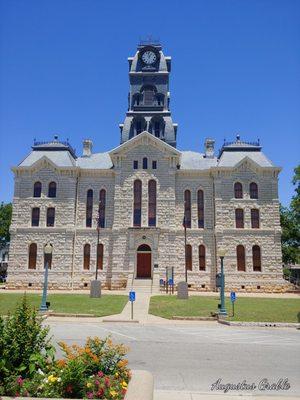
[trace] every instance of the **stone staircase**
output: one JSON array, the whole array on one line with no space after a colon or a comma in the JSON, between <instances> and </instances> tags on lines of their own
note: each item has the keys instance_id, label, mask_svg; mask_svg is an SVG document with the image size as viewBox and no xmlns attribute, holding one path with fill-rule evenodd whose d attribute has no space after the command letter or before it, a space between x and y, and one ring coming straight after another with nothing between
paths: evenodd
<instances>
[{"instance_id":1,"label":"stone staircase","mask_svg":"<svg viewBox=\"0 0 300 400\"><path fill-rule=\"evenodd\" d=\"M159 294L160 291L159 286L159 277L155 274L153 278L154 279L134 279L132 274L131 273L128 277L126 288L127 291L134 291L137 293Z\"/></svg>"}]
</instances>

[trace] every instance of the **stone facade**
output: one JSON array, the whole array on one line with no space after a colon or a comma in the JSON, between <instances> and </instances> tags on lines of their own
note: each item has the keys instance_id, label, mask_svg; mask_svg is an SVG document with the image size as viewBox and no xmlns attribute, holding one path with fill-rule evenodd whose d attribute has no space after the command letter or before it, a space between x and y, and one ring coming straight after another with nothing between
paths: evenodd
<instances>
[{"instance_id":1,"label":"stone facade","mask_svg":"<svg viewBox=\"0 0 300 400\"><path fill-rule=\"evenodd\" d=\"M159 45L141 43L135 56L129 59L130 69L130 106L124 124L121 124L121 145L109 152L93 154L91 141L85 139L83 156L77 158L69 143L61 143L57 138L47 143L35 143L31 152L20 165L14 168L15 184L11 230L10 263L8 282L9 288L40 288L43 282L44 266L43 248L47 242L53 245L52 265L49 274L49 287L59 289L77 289L88 288L95 274L96 267L98 232L99 243L103 244L103 268L97 272L104 288L124 288L129 277L135 278L139 267L137 253L140 245L149 245L151 253L151 269L150 276L165 279L166 268L174 267L175 283L185 279L185 239L183 223L185 212L184 192L189 189L191 196L191 227L186 229L186 243L192 246L192 270L188 272L188 282L193 290L216 290L216 274L219 270L218 248L227 248L225 260L226 288L241 291L283 291L287 288L282 276L278 190L278 176L280 169L272 164L264 155L259 144L242 142L239 137L234 143L224 144L219 155L214 155L214 140L206 140L204 153L184 152L176 149L176 135L177 125L170 120L168 80L172 58L164 56ZM134 183L137 179L142 182L141 210L141 226L134 226L133 208L134 198ZM151 179L156 181L156 226L149 226L148 216L149 202L148 184ZM106 191L104 227L97 230L97 219L99 207L99 193L102 188ZM198 189L204 192L204 228L198 228ZM238 271L236 248L239 244L245 247L245 271ZM93 190L92 227L87 226L87 192ZM261 271L253 271L253 248L259 246L261 254ZM235 208L244 209L244 228L235 228ZM152 49L156 56L156 64L143 64L142 54ZM33 242L38 246L34 266L29 267L29 247ZM251 209L259 209L259 228L252 228L250 219ZM205 270L199 270L199 245L205 245ZM55 208L55 226L46 226L48 207ZM250 198L249 188L251 182L256 182L258 189L258 198ZM32 208L39 208L39 226L32 226ZM243 187L243 198L235 198L234 185L238 181ZM88 269L84 268L84 244L90 244ZM48 197L49 182L56 182L56 197ZM145 131L139 132L140 125L132 126L141 117L146 119ZM41 182L41 196L34 197L34 182ZM138 106L132 102L137 93L140 98ZM163 94L163 106L158 99L158 92ZM147 168L143 168L143 161L147 157ZM146 83L149 93L143 93ZM159 116L161 125L154 123ZM151 94L150 83L155 89Z\"/></svg>"}]
</instances>

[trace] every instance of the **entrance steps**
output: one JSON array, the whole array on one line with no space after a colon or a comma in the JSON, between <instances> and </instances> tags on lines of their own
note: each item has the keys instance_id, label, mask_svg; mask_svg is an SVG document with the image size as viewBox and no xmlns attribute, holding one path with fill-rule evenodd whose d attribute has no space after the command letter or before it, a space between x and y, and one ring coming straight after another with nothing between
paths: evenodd
<instances>
[{"instance_id":1,"label":"entrance steps","mask_svg":"<svg viewBox=\"0 0 300 400\"><path fill-rule=\"evenodd\" d=\"M155 293L159 293L159 285L157 285L155 280L149 279L128 279L126 288L128 292L129 291L131 290L140 293L147 293L151 294Z\"/></svg>"}]
</instances>

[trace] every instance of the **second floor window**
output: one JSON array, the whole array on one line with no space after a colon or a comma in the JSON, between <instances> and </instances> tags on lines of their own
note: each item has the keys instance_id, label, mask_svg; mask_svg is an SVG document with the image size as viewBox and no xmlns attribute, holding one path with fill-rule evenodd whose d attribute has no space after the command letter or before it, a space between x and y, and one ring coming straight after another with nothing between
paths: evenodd
<instances>
[{"instance_id":1,"label":"second floor window","mask_svg":"<svg viewBox=\"0 0 300 400\"><path fill-rule=\"evenodd\" d=\"M51 207L47 209L47 215L46 226L49 227L53 227L55 222L55 208Z\"/></svg>"},{"instance_id":2,"label":"second floor window","mask_svg":"<svg viewBox=\"0 0 300 400\"><path fill-rule=\"evenodd\" d=\"M257 209L251 209L251 227L254 228L259 228L260 226L259 210Z\"/></svg>"},{"instance_id":3,"label":"second floor window","mask_svg":"<svg viewBox=\"0 0 300 400\"><path fill-rule=\"evenodd\" d=\"M236 209L235 212L235 220L236 228L244 228L244 213L243 209Z\"/></svg>"},{"instance_id":4,"label":"second floor window","mask_svg":"<svg viewBox=\"0 0 300 400\"><path fill-rule=\"evenodd\" d=\"M184 226L187 228L191 228L191 194L190 190L185 190L184 195Z\"/></svg>"},{"instance_id":5,"label":"second floor window","mask_svg":"<svg viewBox=\"0 0 300 400\"><path fill-rule=\"evenodd\" d=\"M134 195L133 214L133 223L134 227L140 227L141 225L141 217L142 197L142 182L139 180L135 180L134 183Z\"/></svg>"},{"instance_id":6,"label":"second floor window","mask_svg":"<svg viewBox=\"0 0 300 400\"><path fill-rule=\"evenodd\" d=\"M236 199L240 199L243 198L243 188L241 183L240 182L236 182L234 185L234 196Z\"/></svg>"},{"instance_id":7,"label":"second floor window","mask_svg":"<svg viewBox=\"0 0 300 400\"><path fill-rule=\"evenodd\" d=\"M240 271L246 271L245 251L245 249L243 245L238 245L236 249L237 261L237 270Z\"/></svg>"},{"instance_id":8,"label":"second floor window","mask_svg":"<svg viewBox=\"0 0 300 400\"><path fill-rule=\"evenodd\" d=\"M56 184L55 182L51 182L49 183L48 192L48 197L53 198L57 197L56 196Z\"/></svg>"},{"instance_id":9,"label":"second floor window","mask_svg":"<svg viewBox=\"0 0 300 400\"><path fill-rule=\"evenodd\" d=\"M106 202L106 193L105 189L101 189L99 195L99 227L101 228L105 228L105 220Z\"/></svg>"},{"instance_id":10,"label":"second floor window","mask_svg":"<svg viewBox=\"0 0 300 400\"><path fill-rule=\"evenodd\" d=\"M197 197L198 215L198 228L204 228L204 195L203 190L198 190Z\"/></svg>"},{"instance_id":11,"label":"second floor window","mask_svg":"<svg viewBox=\"0 0 300 400\"><path fill-rule=\"evenodd\" d=\"M32 211L31 224L34 228L35 227L39 226L40 212L40 208L36 207L34 208L32 208Z\"/></svg>"},{"instance_id":12,"label":"second floor window","mask_svg":"<svg viewBox=\"0 0 300 400\"><path fill-rule=\"evenodd\" d=\"M93 190L91 189L90 188L87 192L86 209L86 227L92 227L92 223L93 205Z\"/></svg>"},{"instance_id":13,"label":"second floor window","mask_svg":"<svg viewBox=\"0 0 300 400\"><path fill-rule=\"evenodd\" d=\"M134 160L133 165L133 169L138 169L138 161L136 160Z\"/></svg>"},{"instance_id":14,"label":"second floor window","mask_svg":"<svg viewBox=\"0 0 300 400\"><path fill-rule=\"evenodd\" d=\"M185 253L186 259L185 261L186 269L192 271L192 246L189 244L187 244L186 247L186 255Z\"/></svg>"},{"instance_id":15,"label":"second floor window","mask_svg":"<svg viewBox=\"0 0 300 400\"><path fill-rule=\"evenodd\" d=\"M155 161L152 161L152 169L157 169L157 161L153 160Z\"/></svg>"},{"instance_id":16,"label":"second floor window","mask_svg":"<svg viewBox=\"0 0 300 400\"><path fill-rule=\"evenodd\" d=\"M35 182L34 185L33 197L39 198L40 197L41 197L42 186L41 182L37 181L39 182Z\"/></svg>"},{"instance_id":17,"label":"second floor window","mask_svg":"<svg viewBox=\"0 0 300 400\"><path fill-rule=\"evenodd\" d=\"M156 181L154 180L150 180L148 184L148 226L156 226L156 195L157 197L156 190Z\"/></svg>"}]
</instances>

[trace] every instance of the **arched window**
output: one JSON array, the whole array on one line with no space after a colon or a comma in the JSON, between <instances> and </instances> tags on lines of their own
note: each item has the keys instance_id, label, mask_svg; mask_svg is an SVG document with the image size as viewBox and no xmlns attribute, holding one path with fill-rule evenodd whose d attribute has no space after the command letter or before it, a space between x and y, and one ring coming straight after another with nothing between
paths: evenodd
<instances>
[{"instance_id":1,"label":"arched window","mask_svg":"<svg viewBox=\"0 0 300 400\"><path fill-rule=\"evenodd\" d=\"M155 180L150 180L148 183L148 226L156 226L156 199L157 195L156 182Z\"/></svg>"},{"instance_id":2,"label":"arched window","mask_svg":"<svg viewBox=\"0 0 300 400\"><path fill-rule=\"evenodd\" d=\"M260 272L261 270L261 251L259 246L258 245L254 245L252 248L252 252L253 266L253 271L257 271Z\"/></svg>"},{"instance_id":3,"label":"arched window","mask_svg":"<svg viewBox=\"0 0 300 400\"><path fill-rule=\"evenodd\" d=\"M243 188L241 183L240 182L236 182L234 185L234 197L237 199L243 198Z\"/></svg>"},{"instance_id":4,"label":"arched window","mask_svg":"<svg viewBox=\"0 0 300 400\"><path fill-rule=\"evenodd\" d=\"M89 270L90 268L90 244L85 244L84 247L84 257L83 266L84 270Z\"/></svg>"},{"instance_id":5,"label":"arched window","mask_svg":"<svg viewBox=\"0 0 300 400\"><path fill-rule=\"evenodd\" d=\"M148 169L148 161L147 157L144 157L143 160L143 169Z\"/></svg>"},{"instance_id":6,"label":"arched window","mask_svg":"<svg viewBox=\"0 0 300 400\"><path fill-rule=\"evenodd\" d=\"M106 191L105 189L101 189L99 195L99 221L98 223L100 228L105 228L105 220L106 202Z\"/></svg>"},{"instance_id":7,"label":"arched window","mask_svg":"<svg viewBox=\"0 0 300 400\"><path fill-rule=\"evenodd\" d=\"M184 226L187 228L191 228L191 194L190 190L185 190L184 195Z\"/></svg>"},{"instance_id":8,"label":"arched window","mask_svg":"<svg viewBox=\"0 0 300 400\"><path fill-rule=\"evenodd\" d=\"M37 226L35 227L39 226L40 212L40 208L36 207L34 208L32 208L31 225L33 226Z\"/></svg>"},{"instance_id":9,"label":"arched window","mask_svg":"<svg viewBox=\"0 0 300 400\"><path fill-rule=\"evenodd\" d=\"M156 96L157 105L159 106L163 106L164 104L164 95L162 93L158 93Z\"/></svg>"},{"instance_id":10,"label":"arched window","mask_svg":"<svg viewBox=\"0 0 300 400\"><path fill-rule=\"evenodd\" d=\"M203 245L199 245L199 270L205 271L206 267L206 255L205 246Z\"/></svg>"},{"instance_id":11,"label":"arched window","mask_svg":"<svg viewBox=\"0 0 300 400\"><path fill-rule=\"evenodd\" d=\"M251 227L254 228L259 228L260 226L259 210L257 209L251 209Z\"/></svg>"},{"instance_id":12,"label":"arched window","mask_svg":"<svg viewBox=\"0 0 300 400\"><path fill-rule=\"evenodd\" d=\"M37 253L37 244L35 243L31 243L29 247L28 267L30 269L36 269Z\"/></svg>"},{"instance_id":13,"label":"arched window","mask_svg":"<svg viewBox=\"0 0 300 400\"><path fill-rule=\"evenodd\" d=\"M146 244L143 244L139 246L137 250L139 252L151 252L151 248L150 246Z\"/></svg>"},{"instance_id":14,"label":"arched window","mask_svg":"<svg viewBox=\"0 0 300 400\"><path fill-rule=\"evenodd\" d=\"M186 269L192 271L192 246L189 244L187 244L186 247Z\"/></svg>"},{"instance_id":15,"label":"arched window","mask_svg":"<svg viewBox=\"0 0 300 400\"><path fill-rule=\"evenodd\" d=\"M102 270L103 268L103 253L104 247L103 249L103 244L99 243L97 246L97 269Z\"/></svg>"},{"instance_id":16,"label":"arched window","mask_svg":"<svg viewBox=\"0 0 300 400\"><path fill-rule=\"evenodd\" d=\"M33 197L41 197L42 186L41 182L37 181L39 182L35 182L34 184Z\"/></svg>"},{"instance_id":17,"label":"arched window","mask_svg":"<svg viewBox=\"0 0 300 400\"><path fill-rule=\"evenodd\" d=\"M237 270L240 271L246 271L245 251L245 249L243 245L238 245L236 249L237 263Z\"/></svg>"},{"instance_id":18,"label":"arched window","mask_svg":"<svg viewBox=\"0 0 300 400\"><path fill-rule=\"evenodd\" d=\"M133 217L133 223L135 227L140 227L141 225L141 215L142 195L142 182L139 180L135 180L134 183L134 198Z\"/></svg>"},{"instance_id":19,"label":"arched window","mask_svg":"<svg viewBox=\"0 0 300 400\"><path fill-rule=\"evenodd\" d=\"M155 135L153 136L160 138L164 136L165 123L162 117L154 116L151 120L149 126L149 132L153 134Z\"/></svg>"},{"instance_id":20,"label":"arched window","mask_svg":"<svg viewBox=\"0 0 300 400\"><path fill-rule=\"evenodd\" d=\"M49 227L53 227L55 222L55 208L51 207L49 208L47 208L47 215L46 226Z\"/></svg>"},{"instance_id":21,"label":"arched window","mask_svg":"<svg viewBox=\"0 0 300 400\"><path fill-rule=\"evenodd\" d=\"M44 252L44 269L46 266L46 262L48 265L48 269L51 269L52 267L52 253L50 254L45 254Z\"/></svg>"},{"instance_id":22,"label":"arched window","mask_svg":"<svg viewBox=\"0 0 300 400\"><path fill-rule=\"evenodd\" d=\"M135 117L132 121L130 134L130 138L137 135L146 130L147 126L147 122L146 122L145 118L139 117Z\"/></svg>"},{"instance_id":23,"label":"arched window","mask_svg":"<svg viewBox=\"0 0 300 400\"><path fill-rule=\"evenodd\" d=\"M48 197L53 198L57 197L56 196L56 182L51 182L49 183L48 192Z\"/></svg>"},{"instance_id":24,"label":"arched window","mask_svg":"<svg viewBox=\"0 0 300 400\"><path fill-rule=\"evenodd\" d=\"M203 190L198 190L197 195L198 216L198 228L204 228L204 195Z\"/></svg>"},{"instance_id":25,"label":"arched window","mask_svg":"<svg viewBox=\"0 0 300 400\"><path fill-rule=\"evenodd\" d=\"M93 205L93 190L91 189L90 188L87 192L86 209L86 227L92 227L92 223Z\"/></svg>"},{"instance_id":26,"label":"arched window","mask_svg":"<svg viewBox=\"0 0 300 400\"><path fill-rule=\"evenodd\" d=\"M250 198L253 199L258 199L258 186L255 182L251 182L250 185Z\"/></svg>"},{"instance_id":27,"label":"arched window","mask_svg":"<svg viewBox=\"0 0 300 400\"><path fill-rule=\"evenodd\" d=\"M236 228L244 228L244 213L243 209L236 209L235 212L235 218Z\"/></svg>"}]
</instances>

